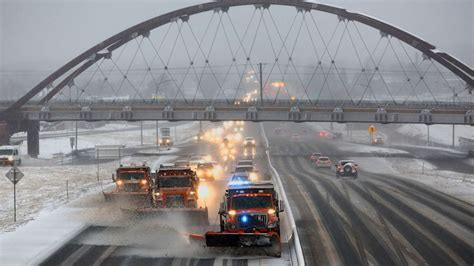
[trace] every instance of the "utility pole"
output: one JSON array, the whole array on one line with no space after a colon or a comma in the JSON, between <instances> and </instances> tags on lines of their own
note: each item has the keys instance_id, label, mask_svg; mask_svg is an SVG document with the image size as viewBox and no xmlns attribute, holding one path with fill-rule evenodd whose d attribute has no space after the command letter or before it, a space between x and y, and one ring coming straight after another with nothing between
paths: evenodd
<instances>
[{"instance_id":1,"label":"utility pole","mask_svg":"<svg viewBox=\"0 0 474 266\"><path fill-rule=\"evenodd\" d=\"M143 146L143 121L140 121L140 130L141 142L141 146Z\"/></svg>"},{"instance_id":2,"label":"utility pole","mask_svg":"<svg viewBox=\"0 0 474 266\"><path fill-rule=\"evenodd\" d=\"M156 137L155 141L157 150L159 149L159 122L160 121L156 120Z\"/></svg>"},{"instance_id":3,"label":"utility pole","mask_svg":"<svg viewBox=\"0 0 474 266\"><path fill-rule=\"evenodd\" d=\"M259 63L259 69L260 85L260 100L262 107L263 105L263 64L261 63Z\"/></svg>"},{"instance_id":4,"label":"utility pole","mask_svg":"<svg viewBox=\"0 0 474 266\"><path fill-rule=\"evenodd\" d=\"M75 150L77 153L78 145L78 122L76 119L75 124Z\"/></svg>"}]
</instances>

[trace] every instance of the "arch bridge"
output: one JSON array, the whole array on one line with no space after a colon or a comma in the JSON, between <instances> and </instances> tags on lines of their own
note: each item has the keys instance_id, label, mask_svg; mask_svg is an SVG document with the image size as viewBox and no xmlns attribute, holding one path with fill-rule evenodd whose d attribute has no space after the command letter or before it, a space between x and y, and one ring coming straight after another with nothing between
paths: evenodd
<instances>
[{"instance_id":1,"label":"arch bridge","mask_svg":"<svg viewBox=\"0 0 474 266\"><path fill-rule=\"evenodd\" d=\"M474 71L471 67L415 35L375 18L341 8L317 3L292 0L223 0L190 6L152 18L122 31L97 44L60 67L19 98L2 100L0 106L0 142L8 142L11 134L21 131L28 131L29 153L34 156L38 154L38 139L39 121L158 120L180 121L184 120L195 121L202 120L215 121L236 120L261 121L391 123L454 124L474 125L474 116L472 96Z\"/></svg>"}]
</instances>

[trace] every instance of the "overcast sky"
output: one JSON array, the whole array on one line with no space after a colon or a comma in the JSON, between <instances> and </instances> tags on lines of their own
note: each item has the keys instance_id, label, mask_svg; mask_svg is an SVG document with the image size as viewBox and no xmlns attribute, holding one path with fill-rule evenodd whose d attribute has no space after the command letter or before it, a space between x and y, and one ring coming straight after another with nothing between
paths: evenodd
<instances>
[{"instance_id":1,"label":"overcast sky","mask_svg":"<svg viewBox=\"0 0 474 266\"><path fill-rule=\"evenodd\" d=\"M1 71L16 70L51 70L58 67L85 50L112 35L126 28L150 18L175 9L202 2L190 0L0 0L0 67ZM331 4L370 15L402 28L424 39L472 66L474 61L474 23L473 19L474 5L472 0L326 0L321 3Z\"/></svg>"}]
</instances>

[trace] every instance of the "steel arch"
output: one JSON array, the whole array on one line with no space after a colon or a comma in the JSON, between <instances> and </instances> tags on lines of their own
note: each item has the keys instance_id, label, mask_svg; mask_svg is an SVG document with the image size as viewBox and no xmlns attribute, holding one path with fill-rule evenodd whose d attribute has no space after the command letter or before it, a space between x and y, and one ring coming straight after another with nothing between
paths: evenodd
<instances>
[{"instance_id":1,"label":"steel arch","mask_svg":"<svg viewBox=\"0 0 474 266\"><path fill-rule=\"evenodd\" d=\"M65 86L73 79L92 65L96 61L110 56L113 51L129 41L141 35L147 35L149 31L174 21L176 18L186 20L189 16L217 9L225 11L234 6L261 5L266 8L272 5L292 6L307 11L316 10L322 12L333 14L345 19L361 23L397 38L428 56L439 63L466 82L470 91L474 86L474 70L459 60L443 52L437 50L435 46L410 33L375 18L356 12L351 12L345 9L329 5L298 0L219 0L195 5L173 11L150 19L129 28L119 33L112 36L89 49L67 63L40 82L27 93L8 108L5 113L20 108L54 81L62 76L77 66L80 66L66 77L39 102L44 103L53 97Z\"/></svg>"}]
</instances>

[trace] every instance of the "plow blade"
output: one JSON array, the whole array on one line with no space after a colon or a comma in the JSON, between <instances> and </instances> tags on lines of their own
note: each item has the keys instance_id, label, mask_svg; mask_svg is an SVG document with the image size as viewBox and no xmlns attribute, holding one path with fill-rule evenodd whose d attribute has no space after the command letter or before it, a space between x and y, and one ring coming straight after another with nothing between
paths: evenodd
<instances>
[{"instance_id":1,"label":"plow blade","mask_svg":"<svg viewBox=\"0 0 474 266\"><path fill-rule=\"evenodd\" d=\"M264 248L266 254L275 257L281 257L281 243L278 234L258 233L237 233L219 232L215 232L209 231L205 235L206 246L211 247L260 247Z\"/></svg>"},{"instance_id":2,"label":"plow blade","mask_svg":"<svg viewBox=\"0 0 474 266\"><path fill-rule=\"evenodd\" d=\"M209 225L208 216L208 208L159 208L147 207L145 208L141 208L129 209L123 208L121 209L123 213L128 215L142 217L149 217L170 218L171 220L177 218L182 218L188 223L192 225Z\"/></svg>"}]
</instances>

